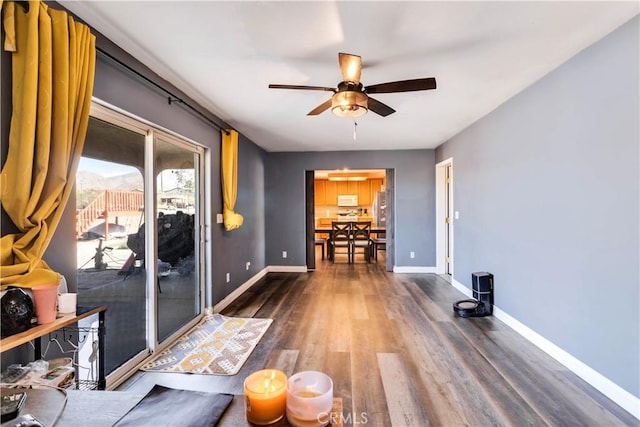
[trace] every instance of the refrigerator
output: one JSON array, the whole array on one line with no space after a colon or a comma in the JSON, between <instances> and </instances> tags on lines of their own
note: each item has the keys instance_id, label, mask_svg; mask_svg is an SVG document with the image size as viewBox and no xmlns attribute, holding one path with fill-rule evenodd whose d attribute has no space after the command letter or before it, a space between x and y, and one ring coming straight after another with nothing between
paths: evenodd
<instances>
[{"instance_id":1,"label":"refrigerator","mask_svg":"<svg viewBox=\"0 0 640 427\"><path fill-rule=\"evenodd\" d=\"M382 191L376 193L374 198L373 205L373 219L375 226L382 227L386 227L386 193Z\"/></svg>"}]
</instances>

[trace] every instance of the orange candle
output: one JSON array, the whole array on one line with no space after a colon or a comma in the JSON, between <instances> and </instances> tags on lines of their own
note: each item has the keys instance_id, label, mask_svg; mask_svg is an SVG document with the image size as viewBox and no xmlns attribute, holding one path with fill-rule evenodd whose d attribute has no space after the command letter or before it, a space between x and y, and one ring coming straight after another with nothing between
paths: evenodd
<instances>
[{"instance_id":1,"label":"orange candle","mask_svg":"<svg viewBox=\"0 0 640 427\"><path fill-rule=\"evenodd\" d=\"M265 425L275 423L284 417L286 410L286 390L287 378L285 374L281 371L273 369L266 369L252 373L246 378L244 384L246 418L250 422L257 425Z\"/></svg>"}]
</instances>

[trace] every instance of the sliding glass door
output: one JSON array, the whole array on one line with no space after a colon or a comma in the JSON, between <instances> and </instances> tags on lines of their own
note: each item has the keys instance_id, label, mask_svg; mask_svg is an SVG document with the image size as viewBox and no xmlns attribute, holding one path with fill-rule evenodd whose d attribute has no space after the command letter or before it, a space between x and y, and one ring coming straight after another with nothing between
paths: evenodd
<instances>
[{"instance_id":1,"label":"sliding glass door","mask_svg":"<svg viewBox=\"0 0 640 427\"><path fill-rule=\"evenodd\" d=\"M163 341L201 313L201 280L200 227L200 178L201 150L166 135L158 135L155 142L155 169L157 195L156 199L157 227L156 241L157 251L157 325L159 341Z\"/></svg>"},{"instance_id":2,"label":"sliding glass door","mask_svg":"<svg viewBox=\"0 0 640 427\"><path fill-rule=\"evenodd\" d=\"M203 308L203 207L202 202L204 151L202 147L101 106L94 105L76 181L76 211L78 304L84 306L106 306L105 368L108 382L117 381L152 352L161 347L196 321Z\"/></svg>"},{"instance_id":3,"label":"sliding glass door","mask_svg":"<svg viewBox=\"0 0 640 427\"><path fill-rule=\"evenodd\" d=\"M78 306L106 306L105 320L107 333L105 339L105 373L111 373L135 357L149 352L147 333L147 305L148 297L147 274L144 268L144 254L137 238L150 232L144 219L146 210L144 195L148 188L145 184L145 159L146 131L126 122L109 121L90 117L86 141L76 178L76 228L77 280ZM83 369L84 364L81 360L79 374L83 378L94 373Z\"/></svg>"}]
</instances>

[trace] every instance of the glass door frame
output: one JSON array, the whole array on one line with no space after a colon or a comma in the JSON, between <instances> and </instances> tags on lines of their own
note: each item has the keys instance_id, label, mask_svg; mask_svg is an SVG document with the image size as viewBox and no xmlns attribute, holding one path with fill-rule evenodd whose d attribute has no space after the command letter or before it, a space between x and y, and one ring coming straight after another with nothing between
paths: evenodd
<instances>
[{"instance_id":1,"label":"glass door frame","mask_svg":"<svg viewBox=\"0 0 640 427\"><path fill-rule=\"evenodd\" d=\"M189 328L195 325L203 315L205 307L205 261L206 256L205 249L204 220L205 216L204 203L204 163L205 149L199 145L187 143L186 138L174 135L168 132L152 129L149 133L147 142L152 145L152 149L145 151L145 172L148 166L149 177L144 178L154 185L151 194L144 194L153 200L145 200L153 209L153 217L149 219L145 218L148 224L154 223L154 229L158 217L157 206L157 177L155 164L156 144L159 139L188 151L198 156L198 161L194 168L194 173L196 177L194 191L197 197L195 204L194 241L198 253L194 255L199 282L199 302L198 313L187 323L161 341L159 339L159 325L158 294L159 290L157 284L158 277L157 258L158 245L155 238L157 231L146 241L154 251L147 251L146 260L150 268L146 269L154 274L147 274L154 277L147 277L147 290L153 293L154 297L149 299L148 312L155 316L149 316L148 331L150 332L149 341L152 352L162 350L179 337ZM151 162L150 166L146 162Z\"/></svg>"},{"instance_id":2,"label":"glass door frame","mask_svg":"<svg viewBox=\"0 0 640 427\"><path fill-rule=\"evenodd\" d=\"M147 335L147 344L145 348L107 376L107 389L113 389L126 380L145 359L157 352L165 349L178 337L198 323L204 314L205 304L210 297L206 293L205 282L212 273L205 270L205 260L209 259L210 246L204 230L210 229L207 219L206 204L209 200L206 190L206 177L210 176L209 149L188 138L162 128L93 97L90 115L93 117L140 134L145 136L144 173L145 205L151 207L144 210L144 221L148 226L145 233L145 263L147 263L146 288L147 309L145 314ZM198 199L196 210L197 216L194 232L199 251L197 267L199 275L199 314L161 342L158 339L158 306L156 225L157 211L156 207L157 187L155 174L155 140L159 136L198 154L196 194Z\"/></svg>"}]
</instances>

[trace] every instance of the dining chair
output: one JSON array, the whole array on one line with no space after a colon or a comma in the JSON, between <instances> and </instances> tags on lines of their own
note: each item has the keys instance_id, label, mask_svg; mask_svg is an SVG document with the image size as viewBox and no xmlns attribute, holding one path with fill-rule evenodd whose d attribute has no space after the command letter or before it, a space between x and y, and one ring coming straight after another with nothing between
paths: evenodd
<instances>
[{"instance_id":1,"label":"dining chair","mask_svg":"<svg viewBox=\"0 0 640 427\"><path fill-rule=\"evenodd\" d=\"M321 259L324 260L325 258L325 246L326 240L325 238L317 237L315 239L315 245L317 246L321 246Z\"/></svg>"},{"instance_id":2,"label":"dining chair","mask_svg":"<svg viewBox=\"0 0 640 427\"><path fill-rule=\"evenodd\" d=\"M347 255L348 262L351 263L351 240L352 228L350 222L332 222L332 231L327 241L329 258L333 262L335 262L335 257L336 253L348 254ZM339 253L338 250L342 250Z\"/></svg>"},{"instance_id":3,"label":"dining chair","mask_svg":"<svg viewBox=\"0 0 640 427\"><path fill-rule=\"evenodd\" d=\"M384 237L378 237L376 238L372 238L373 247L372 250L374 257L375 260L379 259L378 258L378 250L382 250L386 251L386 238Z\"/></svg>"},{"instance_id":4,"label":"dining chair","mask_svg":"<svg viewBox=\"0 0 640 427\"><path fill-rule=\"evenodd\" d=\"M364 255L366 262L370 262L372 251L372 247L373 243L371 239L371 221L367 222L351 222L351 252L352 250L351 259L355 262L356 251L360 249Z\"/></svg>"}]
</instances>

